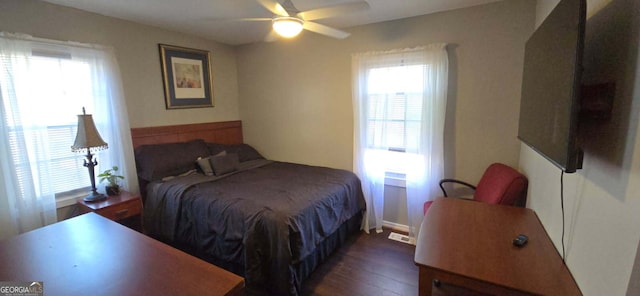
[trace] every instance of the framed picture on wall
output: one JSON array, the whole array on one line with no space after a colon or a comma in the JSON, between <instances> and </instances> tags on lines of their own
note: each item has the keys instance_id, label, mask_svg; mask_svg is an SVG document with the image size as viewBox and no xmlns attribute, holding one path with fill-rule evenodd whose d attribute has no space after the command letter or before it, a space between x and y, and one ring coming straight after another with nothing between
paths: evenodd
<instances>
[{"instance_id":1,"label":"framed picture on wall","mask_svg":"<svg viewBox=\"0 0 640 296\"><path fill-rule=\"evenodd\" d=\"M209 51L181 47L163 44L159 44L163 80L166 106L167 109L214 107L213 92L213 84L211 66L211 55Z\"/></svg>"}]
</instances>

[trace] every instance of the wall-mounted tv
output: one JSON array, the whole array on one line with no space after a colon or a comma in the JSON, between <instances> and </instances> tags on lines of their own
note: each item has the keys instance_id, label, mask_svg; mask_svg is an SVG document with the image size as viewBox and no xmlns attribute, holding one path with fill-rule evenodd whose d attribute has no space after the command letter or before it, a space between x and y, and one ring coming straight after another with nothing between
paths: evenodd
<instances>
[{"instance_id":1,"label":"wall-mounted tv","mask_svg":"<svg viewBox=\"0 0 640 296\"><path fill-rule=\"evenodd\" d=\"M578 145L578 134L579 102L586 16L586 0L561 0L540 26L536 30L526 43L521 99L518 138L567 173L575 172L581 165L581 151Z\"/></svg>"}]
</instances>

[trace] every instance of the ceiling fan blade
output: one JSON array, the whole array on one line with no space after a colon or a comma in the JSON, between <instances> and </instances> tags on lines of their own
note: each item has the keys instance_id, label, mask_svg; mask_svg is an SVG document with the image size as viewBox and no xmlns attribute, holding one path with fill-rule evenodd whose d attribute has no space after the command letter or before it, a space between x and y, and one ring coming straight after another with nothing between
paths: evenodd
<instances>
[{"instance_id":1,"label":"ceiling fan blade","mask_svg":"<svg viewBox=\"0 0 640 296\"><path fill-rule=\"evenodd\" d=\"M349 36L351 34L346 32L313 22L305 21L303 27L304 29L317 33L340 39L343 39Z\"/></svg>"},{"instance_id":2,"label":"ceiling fan blade","mask_svg":"<svg viewBox=\"0 0 640 296\"><path fill-rule=\"evenodd\" d=\"M271 12L276 15L283 16L289 16L289 13L284 9L282 5L274 0L255 0L264 7Z\"/></svg>"},{"instance_id":3,"label":"ceiling fan blade","mask_svg":"<svg viewBox=\"0 0 640 296\"><path fill-rule=\"evenodd\" d=\"M355 2L335 5L306 11L300 12L297 16L305 20L314 20L332 17L335 16L369 9L369 4L364 1L358 1L360 2Z\"/></svg>"},{"instance_id":4,"label":"ceiling fan blade","mask_svg":"<svg viewBox=\"0 0 640 296\"><path fill-rule=\"evenodd\" d=\"M296 15L300 12L294 5L291 1L292 0L282 0L284 1L280 1L282 8L288 12L289 16L292 16Z\"/></svg>"},{"instance_id":5,"label":"ceiling fan blade","mask_svg":"<svg viewBox=\"0 0 640 296\"><path fill-rule=\"evenodd\" d=\"M264 39L265 42L273 42L278 40L279 39L279 35L273 30L270 30L270 31Z\"/></svg>"}]
</instances>

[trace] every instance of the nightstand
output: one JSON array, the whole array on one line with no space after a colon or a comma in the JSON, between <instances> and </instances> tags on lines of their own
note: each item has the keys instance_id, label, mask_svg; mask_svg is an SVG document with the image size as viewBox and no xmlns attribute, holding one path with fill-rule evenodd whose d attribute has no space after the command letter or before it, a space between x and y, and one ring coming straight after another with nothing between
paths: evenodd
<instances>
[{"instance_id":1,"label":"nightstand","mask_svg":"<svg viewBox=\"0 0 640 296\"><path fill-rule=\"evenodd\" d=\"M80 199L77 201L80 212L82 214L90 212L94 212L104 217L122 224L138 231L142 231L141 213L142 215L142 200L140 195L131 193L123 190L119 195L112 196L108 196L106 200L90 203Z\"/></svg>"}]
</instances>

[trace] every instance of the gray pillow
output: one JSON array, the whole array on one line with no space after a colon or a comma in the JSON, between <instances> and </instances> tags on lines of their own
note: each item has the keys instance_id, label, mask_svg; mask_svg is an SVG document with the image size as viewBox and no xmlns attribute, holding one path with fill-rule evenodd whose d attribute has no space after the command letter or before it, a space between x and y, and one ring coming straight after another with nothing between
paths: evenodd
<instances>
[{"instance_id":1,"label":"gray pillow","mask_svg":"<svg viewBox=\"0 0 640 296\"><path fill-rule=\"evenodd\" d=\"M210 158L210 163L212 167L213 171L216 176L219 176L236 171L239 167L239 161L238 154L232 153L224 155L217 155Z\"/></svg>"},{"instance_id":2,"label":"gray pillow","mask_svg":"<svg viewBox=\"0 0 640 296\"><path fill-rule=\"evenodd\" d=\"M210 176L214 175L214 173L211 165L210 160L211 157L227 155L226 151L222 151L217 154L213 156L205 157L206 158L199 157L196 161L198 165L201 170L205 175Z\"/></svg>"},{"instance_id":3,"label":"gray pillow","mask_svg":"<svg viewBox=\"0 0 640 296\"><path fill-rule=\"evenodd\" d=\"M212 176L213 174L213 170L211 166L209 157L205 157L207 158L198 158L197 161L196 161L201 170L204 174L208 176Z\"/></svg>"}]
</instances>

